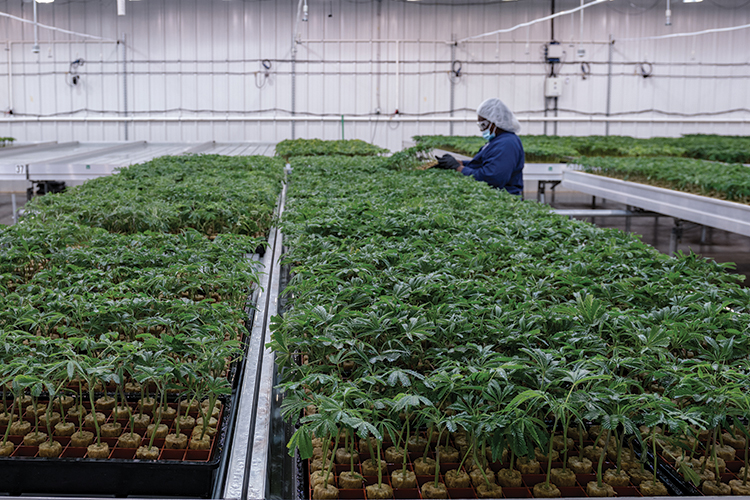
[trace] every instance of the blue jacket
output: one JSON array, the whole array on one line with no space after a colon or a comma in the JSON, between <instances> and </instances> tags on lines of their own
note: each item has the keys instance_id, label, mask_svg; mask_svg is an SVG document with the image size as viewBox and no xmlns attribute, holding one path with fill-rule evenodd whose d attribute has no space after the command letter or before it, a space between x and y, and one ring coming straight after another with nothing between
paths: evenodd
<instances>
[{"instance_id":1,"label":"blue jacket","mask_svg":"<svg viewBox=\"0 0 750 500\"><path fill-rule=\"evenodd\" d=\"M523 191L523 184L522 171L524 166L525 156L521 142L516 134L509 132L504 132L489 141L474 157L471 161L465 163L462 172L465 176L472 175L476 180L486 182L496 188L503 188L510 193L520 195Z\"/></svg>"}]
</instances>

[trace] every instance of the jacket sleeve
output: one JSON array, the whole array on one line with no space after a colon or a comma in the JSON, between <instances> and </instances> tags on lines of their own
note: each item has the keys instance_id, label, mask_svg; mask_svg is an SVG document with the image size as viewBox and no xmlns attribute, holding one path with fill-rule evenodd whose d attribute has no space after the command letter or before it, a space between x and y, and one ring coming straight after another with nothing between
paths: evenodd
<instances>
[{"instance_id":1,"label":"jacket sleeve","mask_svg":"<svg viewBox=\"0 0 750 500\"><path fill-rule=\"evenodd\" d=\"M491 148L486 147L465 166L461 172L465 175L472 175L476 180L486 182L492 186L503 187L507 185L513 173L514 164L513 153L506 151L506 145L500 142Z\"/></svg>"}]
</instances>

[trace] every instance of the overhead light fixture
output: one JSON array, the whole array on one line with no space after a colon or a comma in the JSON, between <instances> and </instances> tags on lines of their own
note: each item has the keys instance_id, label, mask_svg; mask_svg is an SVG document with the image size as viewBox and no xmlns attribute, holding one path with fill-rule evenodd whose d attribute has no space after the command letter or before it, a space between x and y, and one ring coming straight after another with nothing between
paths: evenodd
<instances>
[{"instance_id":1,"label":"overhead light fixture","mask_svg":"<svg viewBox=\"0 0 750 500\"><path fill-rule=\"evenodd\" d=\"M704 1L702 0L683 0L683 3L698 3Z\"/></svg>"},{"instance_id":2,"label":"overhead light fixture","mask_svg":"<svg viewBox=\"0 0 750 500\"><path fill-rule=\"evenodd\" d=\"M125 0L117 0L116 5L117 3L117 15L120 16L125 16L126 14L126 4Z\"/></svg>"},{"instance_id":3,"label":"overhead light fixture","mask_svg":"<svg viewBox=\"0 0 750 500\"><path fill-rule=\"evenodd\" d=\"M55 1L53 0L36 0L37 3L52 3Z\"/></svg>"}]
</instances>

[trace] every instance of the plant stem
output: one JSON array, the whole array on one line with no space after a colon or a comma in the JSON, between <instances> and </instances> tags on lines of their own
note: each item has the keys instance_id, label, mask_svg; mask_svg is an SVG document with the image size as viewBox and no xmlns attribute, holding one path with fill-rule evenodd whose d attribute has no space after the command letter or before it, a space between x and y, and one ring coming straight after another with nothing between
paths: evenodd
<instances>
[{"instance_id":1,"label":"plant stem","mask_svg":"<svg viewBox=\"0 0 750 500\"><path fill-rule=\"evenodd\" d=\"M100 447L101 443L101 438L99 425L95 407L94 390L94 386L93 381L89 381L88 385L90 402L91 406L92 417L96 433L97 443Z\"/></svg>"},{"instance_id":2,"label":"plant stem","mask_svg":"<svg viewBox=\"0 0 750 500\"><path fill-rule=\"evenodd\" d=\"M579 440L579 463L583 463L584 435L583 437L584 429L584 428L581 422L578 422Z\"/></svg>"},{"instance_id":3,"label":"plant stem","mask_svg":"<svg viewBox=\"0 0 750 500\"><path fill-rule=\"evenodd\" d=\"M328 479L333 465L334 460L334 456L332 456L329 462L323 484L327 487L328 483ZM334 450L337 450L339 441L340 433L337 427L335 443L334 446ZM327 454L327 449L325 449L323 455L324 453L324 463L325 461L325 457Z\"/></svg>"},{"instance_id":4,"label":"plant stem","mask_svg":"<svg viewBox=\"0 0 750 500\"><path fill-rule=\"evenodd\" d=\"M83 398L82 385L80 379L78 382L79 390L78 399L77 404L78 402L78 410L79 430L79 437L84 428L82 427L83 421Z\"/></svg>"},{"instance_id":5,"label":"plant stem","mask_svg":"<svg viewBox=\"0 0 750 500\"><path fill-rule=\"evenodd\" d=\"M622 451L625 432L623 431L619 436L617 431L615 428L615 434L617 445L616 468L618 475L621 471L621 467Z\"/></svg>"},{"instance_id":6,"label":"plant stem","mask_svg":"<svg viewBox=\"0 0 750 500\"><path fill-rule=\"evenodd\" d=\"M353 458L354 448L355 434L353 429L350 429L350 431L347 435L347 441L350 442L346 444L349 446L350 460L350 472L354 478L354 462ZM348 438L351 433L351 439Z\"/></svg>"},{"instance_id":7,"label":"plant stem","mask_svg":"<svg viewBox=\"0 0 750 500\"><path fill-rule=\"evenodd\" d=\"M436 464L435 467L435 475L434 488L438 488L439 481L440 463L440 454L438 449L436 447L436 455L435 460ZM468 451L467 449L467 453L462 460L458 470L461 470L463 463L471 450L474 446L473 441Z\"/></svg>"},{"instance_id":8,"label":"plant stem","mask_svg":"<svg viewBox=\"0 0 750 500\"><path fill-rule=\"evenodd\" d=\"M475 463L479 466L479 469L487 485L489 486L490 484L484 469L485 469L484 463L480 463L477 456L477 449L475 446L474 453L474 459ZM485 453L484 447L484 443L483 442L482 449L482 453Z\"/></svg>"},{"instance_id":9,"label":"plant stem","mask_svg":"<svg viewBox=\"0 0 750 500\"><path fill-rule=\"evenodd\" d=\"M698 439L697 436L693 436L694 438L693 445L692 445L689 457L690 460L692 461L694 455L696 451L698 443Z\"/></svg>"},{"instance_id":10,"label":"plant stem","mask_svg":"<svg viewBox=\"0 0 750 500\"><path fill-rule=\"evenodd\" d=\"M179 438L180 430L180 400L178 397L177 406L177 407L175 419L175 435L178 439Z\"/></svg>"},{"instance_id":11,"label":"plant stem","mask_svg":"<svg viewBox=\"0 0 750 500\"><path fill-rule=\"evenodd\" d=\"M606 447L602 447L602 451L601 451L597 467L597 485L599 488L603 487L602 480L602 470L604 459L606 452ZM605 440L605 443L608 443L610 435L611 430L607 429ZM594 450L597 446L595 442Z\"/></svg>"},{"instance_id":12,"label":"plant stem","mask_svg":"<svg viewBox=\"0 0 750 500\"><path fill-rule=\"evenodd\" d=\"M402 449L403 453L403 458L402 477L405 478L407 465L408 443L409 436L410 432L410 419L407 413L406 422L406 440Z\"/></svg>"},{"instance_id":13,"label":"plant stem","mask_svg":"<svg viewBox=\"0 0 750 500\"><path fill-rule=\"evenodd\" d=\"M139 407L140 417L142 420L144 409L145 400L144 397L144 388L143 384L140 384L140 395L141 395Z\"/></svg>"},{"instance_id":14,"label":"plant stem","mask_svg":"<svg viewBox=\"0 0 750 500\"><path fill-rule=\"evenodd\" d=\"M158 412L154 425L154 428L150 438L148 450L152 448L156 433L158 429L161 422L162 416L162 412ZM166 400L166 389L161 392L160 397Z\"/></svg>"},{"instance_id":15,"label":"plant stem","mask_svg":"<svg viewBox=\"0 0 750 500\"><path fill-rule=\"evenodd\" d=\"M52 443L52 433L51 418L52 408L53 406L51 397L50 396L50 400L47 406L46 411L46 425L48 432L48 442Z\"/></svg>"},{"instance_id":16,"label":"plant stem","mask_svg":"<svg viewBox=\"0 0 750 500\"><path fill-rule=\"evenodd\" d=\"M554 438L555 430L557 426L558 422L558 417L556 416L554 420L550 437L550 441L548 449L548 455L547 459L548 459L546 478L545 485L548 491L550 486L550 480L552 464L552 455Z\"/></svg>"},{"instance_id":17,"label":"plant stem","mask_svg":"<svg viewBox=\"0 0 750 500\"><path fill-rule=\"evenodd\" d=\"M14 398L12 405L11 404L10 416L2 442L3 446L6 444L9 436L10 428L11 430L11 425L13 422L13 414L15 407L16 401Z\"/></svg>"},{"instance_id":18,"label":"plant stem","mask_svg":"<svg viewBox=\"0 0 750 500\"><path fill-rule=\"evenodd\" d=\"M128 417L132 422L132 411L128 403L125 395L123 385L124 387L124 376L123 378L123 382L122 384L118 384L118 389L120 393L120 397L122 402L125 406L127 409ZM132 430L131 433L132 435Z\"/></svg>"},{"instance_id":19,"label":"plant stem","mask_svg":"<svg viewBox=\"0 0 750 500\"><path fill-rule=\"evenodd\" d=\"M34 415L34 424L35 426L34 435L36 439L38 436L38 426L39 428L38 421L37 403L37 399L36 397L32 397L32 404Z\"/></svg>"},{"instance_id":20,"label":"plant stem","mask_svg":"<svg viewBox=\"0 0 750 500\"><path fill-rule=\"evenodd\" d=\"M378 489L382 489L382 474L381 451L381 441L378 440L376 445L377 449L377 454L378 476Z\"/></svg>"},{"instance_id":21,"label":"plant stem","mask_svg":"<svg viewBox=\"0 0 750 500\"><path fill-rule=\"evenodd\" d=\"M567 473L568 450L567 440L568 438L568 428L569 422L565 421L563 424L563 443L564 441L563 458L562 467L563 473Z\"/></svg>"},{"instance_id":22,"label":"plant stem","mask_svg":"<svg viewBox=\"0 0 750 500\"><path fill-rule=\"evenodd\" d=\"M718 426L714 428L712 441L711 452L712 458L714 462L715 472L716 476L715 478L717 485L721 481L718 464L716 452L716 439L718 432Z\"/></svg>"},{"instance_id":23,"label":"plant stem","mask_svg":"<svg viewBox=\"0 0 750 500\"><path fill-rule=\"evenodd\" d=\"M462 467L466 459L469 455L474 447L474 443L472 441L472 443L464 456L461 461L459 465L458 470L462 470ZM436 486L438 481L437 472L436 470L436 472Z\"/></svg>"},{"instance_id":24,"label":"plant stem","mask_svg":"<svg viewBox=\"0 0 750 500\"><path fill-rule=\"evenodd\" d=\"M18 400L19 421L20 423L23 419L22 409L21 398L23 394L22 392L20 397L19 395L16 399Z\"/></svg>"}]
</instances>

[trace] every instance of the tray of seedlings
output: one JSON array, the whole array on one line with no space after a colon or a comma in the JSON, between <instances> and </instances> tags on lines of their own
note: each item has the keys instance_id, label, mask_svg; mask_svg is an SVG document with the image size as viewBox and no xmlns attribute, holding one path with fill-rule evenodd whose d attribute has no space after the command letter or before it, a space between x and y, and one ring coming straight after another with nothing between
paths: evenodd
<instances>
[{"instance_id":1,"label":"tray of seedlings","mask_svg":"<svg viewBox=\"0 0 750 500\"><path fill-rule=\"evenodd\" d=\"M519 136L523 144L527 162L568 162L573 158L582 156L597 157L683 157L730 163L750 163L750 138L741 136L689 135L677 138L656 137L647 139L642 139L625 136L528 136ZM435 136L414 136L415 143L434 148L440 148L472 156L476 154L486 142L479 136ZM673 168L674 180L681 175L679 170ZM687 161L684 165L690 167L691 163Z\"/></svg>"},{"instance_id":2,"label":"tray of seedlings","mask_svg":"<svg viewBox=\"0 0 750 500\"><path fill-rule=\"evenodd\" d=\"M282 225L287 251L282 260L291 267L288 309L272 323L272 346L283 374L283 415L296 426L287 448L303 460L309 498L503 498L598 496L650 496L729 493L744 494L744 474L737 459L746 457L750 384L750 292L720 265L693 255L664 256L629 234L555 216L543 205L523 201L452 172L405 170L405 159L328 157L291 159L293 168ZM702 474L699 491L688 484ZM678 468L666 467L667 450Z\"/></svg>"},{"instance_id":3,"label":"tray of seedlings","mask_svg":"<svg viewBox=\"0 0 750 500\"><path fill-rule=\"evenodd\" d=\"M111 178L98 179L66 193L34 199L23 222L0 232L0 386L2 390L0 417L0 491L14 495L25 493L54 494L209 496L230 430L228 425L236 400L236 375L248 332L246 325L251 291L258 279L258 265L248 257L262 244L274 211L273 193L279 196L283 162L266 158L187 157L162 158L126 169Z\"/></svg>"}]
</instances>

